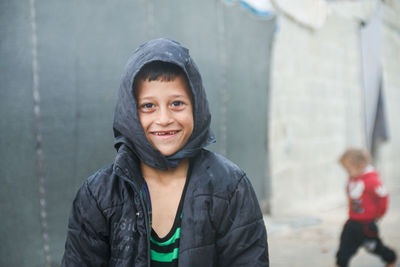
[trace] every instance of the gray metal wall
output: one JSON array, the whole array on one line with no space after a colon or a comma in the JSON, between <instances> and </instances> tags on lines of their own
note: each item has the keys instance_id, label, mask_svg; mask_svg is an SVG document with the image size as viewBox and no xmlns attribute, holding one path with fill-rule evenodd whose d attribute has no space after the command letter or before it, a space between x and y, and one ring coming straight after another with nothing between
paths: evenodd
<instances>
[{"instance_id":1,"label":"gray metal wall","mask_svg":"<svg viewBox=\"0 0 400 267\"><path fill-rule=\"evenodd\" d=\"M266 150L270 50L274 27L274 19L260 19L238 5L229 6L217 0L199 1L132 0L108 1L56 1L52 0L32 1L2 1L0 3L0 174L0 211L2 215L0 223L0 266L50 266L58 266L63 252L68 216L75 192L85 178L98 169L112 162L114 157L112 127L113 113L120 76L127 59L136 47L146 40L157 37L168 37L179 41L189 48L201 71L210 102L213 118L212 126L217 136L217 142L212 149L225 155L240 165L249 175L260 200L268 199L268 162ZM49 236L50 258L46 259L42 231ZM39 93L40 102L34 100L34 90ZM37 38L37 46L33 45L32 38ZM33 78L35 74L38 79L36 85ZM43 217L48 225L43 224Z\"/></svg>"}]
</instances>

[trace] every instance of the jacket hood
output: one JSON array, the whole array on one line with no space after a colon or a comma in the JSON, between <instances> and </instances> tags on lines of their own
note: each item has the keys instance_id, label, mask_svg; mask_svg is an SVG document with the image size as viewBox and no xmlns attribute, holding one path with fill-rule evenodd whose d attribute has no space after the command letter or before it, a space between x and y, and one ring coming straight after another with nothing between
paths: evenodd
<instances>
[{"instance_id":1,"label":"jacket hood","mask_svg":"<svg viewBox=\"0 0 400 267\"><path fill-rule=\"evenodd\" d=\"M175 168L182 159L194 157L201 149L214 142L215 138L210 128L211 116L208 103L202 81L201 76L197 67L189 54L189 50L182 46L177 42L169 39L162 38L149 41L137 48L129 59L122 76L114 118L113 128L115 140L115 147L117 151L122 144L127 145L138 157L142 162L150 166L160 169ZM194 126L193 131L188 141L185 146L174 154L169 156L164 156L150 144L146 137L138 117L137 104L133 89L133 85L136 75L144 65L153 61L160 61L172 63L182 68L187 77L193 97L193 112Z\"/></svg>"}]
</instances>

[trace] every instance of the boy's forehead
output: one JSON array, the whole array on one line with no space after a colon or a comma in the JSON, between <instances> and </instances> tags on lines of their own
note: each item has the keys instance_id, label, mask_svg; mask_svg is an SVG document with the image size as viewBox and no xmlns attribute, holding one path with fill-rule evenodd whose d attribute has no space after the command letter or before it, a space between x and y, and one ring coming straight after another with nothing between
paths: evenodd
<instances>
[{"instance_id":1,"label":"boy's forehead","mask_svg":"<svg viewBox=\"0 0 400 267\"><path fill-rule=\"evenodd\" d=\"M163 83L175 82L175 81L179 80L182 82L183 86L183 88L190 98L193 103L193 94L190 86L188 80L185 75L181 74L182 75L179 75L170 79L166 79L165 77L160 77L154 81L162 82ZM135 89L135 95L137 98L139 91L141 91L144 86L145 83L149 83L153 82L153 80L150 80L149 78L145 78L147 79L137 81L137 85L136 83L134 87ZM162 90L161 86L159 90Z\"/></svg>"},{"instance_id":2,"label":"boy's forehead","mask_svg":"<svg viewBox=\"0 0 400 267\"><path fill-rule=\"evenodd\" d=\"M355 169L361 169L365 168L368 164L367 163L355 161L354 159L348 158L343 160L342 165L345 167Z\"/></svg>"}]
</instances>

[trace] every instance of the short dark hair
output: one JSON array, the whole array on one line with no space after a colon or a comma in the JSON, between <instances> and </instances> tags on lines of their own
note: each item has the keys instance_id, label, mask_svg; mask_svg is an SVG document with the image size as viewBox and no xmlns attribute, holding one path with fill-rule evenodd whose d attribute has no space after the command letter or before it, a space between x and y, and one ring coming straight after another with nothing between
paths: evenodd
<instances>
[{"instance_id":1,"label":"short dark hair","mask_svg":"<svg viewBox=\"0 0 400 267\"><path fill-rule=\"evenodd\" d=\"M181 67L175 64L169 62L159 61L151 61L143 66L140 70L136 75L134 79L133 88L135 96L137 92L137 88L136 88L140 81L166 81L168 82L174 80L176 77L181 76L185 79L190 96L191 92L187 77L185 73Z\"/></svg>"},{"instance_id":2,"label":"short dark hair","mask_svg":"<svg viewBox=\"0 0 400 267\"><path fill-rule=\"evenodd\" d=\"M135 78L135 81L145 80L152 81L158 80L165 81L170 81L181 75L186 76L184 72L181 67L172 63L161 61L152 61L152 62L145 64L140 70L137 74Z\"/></svg>"}]
</instances>

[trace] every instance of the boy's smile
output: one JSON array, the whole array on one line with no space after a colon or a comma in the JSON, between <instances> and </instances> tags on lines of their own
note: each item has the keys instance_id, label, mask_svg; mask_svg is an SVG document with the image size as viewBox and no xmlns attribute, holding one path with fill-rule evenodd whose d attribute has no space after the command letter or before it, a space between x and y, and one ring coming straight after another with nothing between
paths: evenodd
<instances>
[{"instance_id":1,"label":"boy's smile","mask_svg":"<svg viewBox=\"0 0 400 267\"><path fill-rule=\"evenodd\" d=\"M146 137L153 147L160 151L161 155L168 156L174 154L186 144L193 130L193 111L191 99L188 86L184 77L179 76L170 81L159 80L151 81L139 81L136 94L138 105L138 115Z\"/></svg>"}]
</instances>

